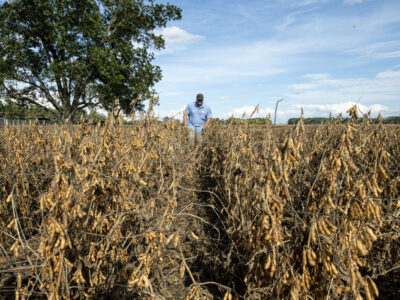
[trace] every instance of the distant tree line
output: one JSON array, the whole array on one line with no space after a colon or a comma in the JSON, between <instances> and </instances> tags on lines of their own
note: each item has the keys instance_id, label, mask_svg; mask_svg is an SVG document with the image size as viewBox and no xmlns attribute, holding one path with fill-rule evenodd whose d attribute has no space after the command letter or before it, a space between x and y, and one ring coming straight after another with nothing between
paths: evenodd
<instances>
[{"instance_id":1,"label":"distant tree line","mask_svg":"<svg viewBox=\"0 0 400 300\"><path fill-rule=\"evenodd\" d=\"M222 124L230 124L237 125L246 124L263 125L267 125L271 124L271 122L269 118L251 118L247 119L241 118L236 118L232 117L228 119L225 119L213 118L213 122L215 123Z\"/></svg>"},{"instance_id":2,"label":"distant tree line","mask_svg":"<svg viewBox=\"0 0 400 300\"><path fill-rule=\"evenodd\" d=\"M46 110L39 106L33 105L28 104L22 105L13 101L5 100L4 102L0 101L0 118L17 119L40 119L55 120L57 116L52 110Z\"/></svg>"},{"instance_id":3,"label":"distant tree line","mask_svg":"<svg viewBox=\"0 0 400 300\"><path fill-rule=\"evenodd\" d=\"M7 100L2 102L0 99L0 118L17 119L43 119L53 121L60 121L59 113L54 109L49 108L45 109L40 106L29 104L22 105L13 101ZM242 124L263 125L270 125L271 121L268 117L264 118L236 118L232 117L227 119L213 118L214 123L223 124L244 125ZM72 123L76 123L82 119L86 121L99 122L104 122L107 117L93 109L88 112L84 110L77 112L72 121ZM340 117L336 118L317 117L313 118L304 118L304 124L323 124L332 121L339 123L345 123L351 119L346 117L347 118ZM382 119L382 124L400 124L400 116L390 116ZM289 125L296 125L301 118L291 118L287 121ZM378 118L369 118L370 123L374 124L378 124L379 122ZM133 124L135 121L125 121L124 124ZM360 124L362 121L362 117L355 122ZM167 121L170 119L166 117L162 121Z\"/></svg>"},{"instance_id":4,"label":"distant tree line","mask_svg":"<svg viewBox=\"0 0 400 300\"><path fill-rule=\"evenodd\" d=\"M338 123L344 123L348 122L351 118L328 118L317 117L313 118L304 118L304 124L322 124L326 123L330 121L334 121ZM400 124L400 116L388 116L390 117L382 118L382 123L385 124ZM291 118L288 120L288 124L291 125L297 124L300 119L301 118ZM379 119L377 118L369 118L370 123L375 124L379 124ZM356 123L362 123L363 119L361 118L356 121Z\"/></svg>"}]
</instances>

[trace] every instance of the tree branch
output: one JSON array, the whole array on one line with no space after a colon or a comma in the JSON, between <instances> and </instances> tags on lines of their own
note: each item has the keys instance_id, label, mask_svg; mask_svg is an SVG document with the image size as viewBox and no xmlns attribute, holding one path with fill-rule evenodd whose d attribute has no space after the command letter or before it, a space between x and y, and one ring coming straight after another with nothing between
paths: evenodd
<instances>
[{"instance_id":1,"label":"tree branch","mask_svg":"<svg viewBox=\"0 0 400 300\"><path fill-rule=\"evenodd\" d=\"M81 109L91 106L96 106L100 104L99 102L95 103L83 102L79 104L78 103L77 109Z\"/></svg>"},{"instance_id":2,"label":"tree branch","mask_svg":"<svg viewBox=\"0 0 400 300\"><path fill-rule=\"evenodd\" d=\"M53 113L49 108L40 103L25 95L21 96L23 95L12 94L7 95L11 98L16 100L30 103L38 106L44 109L48 112L52 112Z\"/></svg>"},{"instance_id":3,"label":"tree branch","mask_svg":"<svg viewBox=\"0 0 400 300\"><path fill-rule=\"evenodd\" d=\"M48 43L46 38L40 34L38 33L37 35L41 41L48 58L50 64L54 64L54 62L58 62L60 61L57 54L56 50L52 48L50 43ZM67 104L68 97L67 96L69 95L64 95L64 88L60 80L60 77L55 75L54 73L55 82L56 80L57 87L63 108L67 107L65 106L70 106L70 105L69 101ZM60 107L56 109L60 111L62 110ZM30 32L33 34L31 30Z\"/></svg>"},{"instance_id":4,"label":"tree branch","mask_svg":"<svg viewBox=\"0 0 400 300\"><path fill-rule=\"evenodd\" d=\"M38 74L35 74L35 73L27 62L23 58L22 56L20 57L25 66L29 69L32 75L33 76L37 79L40 84L41 88L40 89L45 93L46 97L47 100L59 111L63 110L62 109L57 102L50 93L43 81ZM24 82L23 80L17 79L19 81Z\"/></svg>"}]
</instances>

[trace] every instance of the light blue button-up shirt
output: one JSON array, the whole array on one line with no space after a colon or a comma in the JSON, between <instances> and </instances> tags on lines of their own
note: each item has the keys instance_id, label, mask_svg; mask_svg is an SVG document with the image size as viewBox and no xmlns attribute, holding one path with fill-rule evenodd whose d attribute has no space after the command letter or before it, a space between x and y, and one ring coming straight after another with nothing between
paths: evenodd
<instances>
[{"instance_id":1,"label":"light blue button-up shirt","mask_svg":"<svg viewBox=\"0 0 400 300\"><path fill-rule=\"evenodd\" d=\"M200 107L197 106L197 102L195 101L189 104L188 104L185 111L188 118L187 121L188 128L195 130L198 132L202 132L204 130L203 127L206 123L207 119L212 117L211 108L210 110L209 106L203 103Z\"/></svg>"}]
</instances>

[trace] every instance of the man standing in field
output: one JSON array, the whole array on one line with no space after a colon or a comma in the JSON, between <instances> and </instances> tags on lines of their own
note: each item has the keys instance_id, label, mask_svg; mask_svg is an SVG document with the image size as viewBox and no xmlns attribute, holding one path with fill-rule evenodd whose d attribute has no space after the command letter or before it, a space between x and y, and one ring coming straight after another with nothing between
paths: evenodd
<instances>
[{"instance_id":1,"label":"man standing in field","mask_svg":"<svg viewBox=\"0 0 400 300\"><path fill-rule=\"evenodd\" d=\"M201 135L209 124L212 116L210 107L203 103L204 98L203 94L200 93L196 95L196 101L189 103L186 108L184 115L184 123L185 127L189 128L189 139L192 144L196 144L201 142Z\"/></svg>"}]
</instances>

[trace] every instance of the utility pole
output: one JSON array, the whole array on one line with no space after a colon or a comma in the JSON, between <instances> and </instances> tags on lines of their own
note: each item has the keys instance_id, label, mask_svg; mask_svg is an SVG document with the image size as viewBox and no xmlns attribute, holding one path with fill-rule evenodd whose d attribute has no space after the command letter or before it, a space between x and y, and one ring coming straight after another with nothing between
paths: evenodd
<instances>
[{"instance_id":1,"label":"utility pole","mask_svg":"<svg viewBox=\"0 0 400 300\"><path fill-rule=\"evenodd\" d=\"M278 103L284 100L284 98L280 98L282 99L277 100L275 110L274 121L274 125L276 125L276 117L278 105Z\"/></svg>"}]
</instances>

